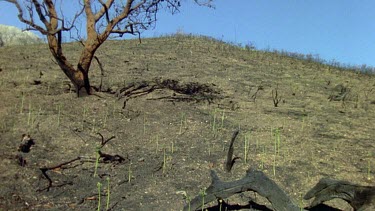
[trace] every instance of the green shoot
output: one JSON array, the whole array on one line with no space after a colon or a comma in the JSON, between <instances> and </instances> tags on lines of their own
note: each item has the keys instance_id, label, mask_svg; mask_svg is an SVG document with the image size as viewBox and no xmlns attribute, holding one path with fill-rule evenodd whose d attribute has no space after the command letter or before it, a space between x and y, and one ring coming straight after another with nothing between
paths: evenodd
<instances>
[{"instance_id":1,"label":"green shoot","mask_svg":"<svg viewBox=\"0 0 375 211\"><path fill-rule=\"evenodd\" d=\"M246 164L247 162L248 156L249 142L248 137L249 136L245 135L244 140L244 160Z\"/></svg>"},{"instance_id":2,"label":"green shoot","mask_svg":"<svg viewBox=\"0 0 375 211\"><path fill-rule=\"evenodd\" d=\"M302 118L302 126L301 131L304 131L305 119L304 115Z\"/></svg>"},{"instance_id":3,"label":"green shoot","mask_svg":"<svg viewBox=\"0 0 375 211\"><path fill-rule=\"evenodd\" d=\"M115 116L116 110L116 105L114 101L112 109L112 116Z\"/></svg>"},{"instance_id":4,"label":"green shoot","mask_svg":"<svg viewBox=\"0 0 375 211\"><path fill-rule=\"evenodd\" d=\"M109 112L107 108L104 118L103 123L103 128L107 127L106 126L107 121L108 117L108 112Z\"/></svg>"},{"instance_id":5,"label":"green shoot","mask_svg":"<svg viewBox=\"0 0 375 211\"><path fill-rule=\"evenodd\" d=\"M96 127L96 121L94 117L93 119L91 132L94 133L95 133L95 128L96 130L95 125Z\"/></svg>"},{"instance_id":6,"label":"green shoot","mask_svg":"<svg viewBox=\"0 0 375 211\"><path fill-rule=\"evenodd\" d=\"M94 177L97 175L97 170L99 162L100 157L99 150L100 152L100 147L97 147L96 150L96 160L95 164Z\"/></svg>"},{"instance_id":7,"label":"green shoot","mask_svg":"<svg viewBox=\"0 0 375 211\"><path fill-rule=\"evenodd\" d=\"M215 108L213 115L212 132L213 130L214 137L216 137L216 128L217 130L216 125L216 110Z\"/></svg>"},{"instance_id":8,"label":"green shoot","mask_svg":"<svg viewBox=\"0 0 375 211\"><path fill-rule=\"evenodd\" d=\"M367 179L370 180L371 180L371 163L369 158L368 162L367 173Z\"/></svg>"},{"instance_id":9,"label":"green shoot","mask_svg":"<svg viewBox=\"0 0 375 211\"><path fill-rule=\"evenodd\" d=\"M25 97L23 93L22 92L21 101L20 114L23 114L24 101Z\"/></svg>"},{"instance_id":10,"label":"green shoot","mask_svg":"<svg viewBox=\"0 0 375 211\"><path fill-rule=\"evenodd\" d=\"M188 211L191 211L191 199L187 194L185 191L183 193L184 197L188 204Z\"/></svg>"},{"instance_id":11,"label":"green shoot","mask_svg":"<svg viewBox=\"0 0 375 211\"><path fill-rule=\"evenodd\" d=\"M128 170L128 183L130 183L131 182L132 172L131 168L131 164L130 163Z\"/></svg>"},{"instance_id":12,"label":"green shoot","mask_svg":"<svg viewBox=\"0 0 375 211\"><path fill-rule=\"evenodd\" d=\"M60 122L61 110L61 104L59 104L58 107L58 111L57 124L58 128L60 126Z\"/></svg>"},{"instance_id":13,"label":"green shoot","mask_svg":"<svg viewBox=\"0 0 375 211\"><path fill-rule=\"evenodd\" d=\"M39 109L37 115L36 113L36 117L35 115L31 120L31 126L33 127L35 123L37 118L39 118L40 114L41 116L42 110L41 106L39 106Z\"/></svg>"},{"instance_id":14,"label":"green shoot","mask_svg":"<svg viewBox=\"0 0 375 211\"><path fill-rule=\"evenodd\" d=\"M190 198L186 199L188 200L188 211L191 211L191 202Z\"/></svg>"},{"instance_id":15,"label":"green shoot","mask_svg":"<svg viewBox=\"0 0 375 211\"><path fill-rule=\"evenodd\" d=\"M276 173L276 152L274 156L273 167L273 174L275 177Z\"/></svg>"},{"instance_id":16,"label":"green shoot","mask_svg":"<svg viewBox=\"0 0 375 211\"><path fill-rule=\"evenodd\" d=\"M368 163L367 168L367 176L368 180L371 180L371 162L373 157L373 153L371 152L369 152L368 155L368 160L367 165Z\"/></svg>"},{"instance_id":17,"label":"green shoot","mask_svg":"<svg viewBox=\"0 0 375 211\"><path fill-rule=\"evenodd\" d=\"M144 114L143 119L143 135L145 135L146 131L146 118Z\"/></svg>"},{"instance_id":18,"label":"green shoot","mask_svg":"<svg viewBox=\"0 0 375 211\"><path fill-rule=\"evenodd\" d=\"M200 194L202 197L202 206L201 210L203 211L204 209L205 200L205 196L207 195L206 191L203 189L201 189Z\"/></svg>"},{"instance_id":19,"label":"green shoot","mask_svg":"<svg viewBox=\"0 0 375 211\"><path fill-rule=\"evenodd\" d=\"M186 114L184 113L181 114L180 126L179 135L183 134L182 133L182 130L185 125L186 128Z\"/></svg>"},{"instance_id":20,"label":"green shoot","mask_svg":"<svg viewBox=\"0 0 375 211\"><path fill-rule=\"evenodd\" d=\"M99 182L97 183L98 191L98 206L97 210L100 211L101 205L101 185L103 185Z\"/></svg>"},{"instance_id":21,"label":"green shoot","mask_svg":"<svg viewBox=\"0 0 375 211\"><path fill-rule=\"evenodd\" d=\"M31 117L32 112L31 103L29 103L28 116L27 125L30 125Z\"/></svg>"},{"instance_id":22,"label":"green shoot","mask_svg":"<svg viewBox=\"0 0 375 211\"><path fill-rule=\"evenodd\" d=\"M156 154L159 150L159 138L157 134L156 137Z\"/></svg>"},{"instance_id":23,"label":"green shoot","mask_svg":"<svg viewBox=\"0 0 375 211\"><path fill-rule=\"evenodd\" d=\"M48 82L47 92L46 95L49 95L50 85Z\"/></svg>"},{"instance_id":24,"label":"green shoot","mask_svg":"<svg viewBox=\"0 0 375 211\"><path fill-rule=\"evenodd\" d=\"M109 210L110 194L110 179L111 178L107 177L107 197L106 206L106 210Z\"/></svg>"},{"instance_id":25,"label":"green shoot","mask_svg":"<svg viewBox=\"0 0 375 211\"><path fill-rule=\"evenodd\" d=\"M263 153L261 157L261 165L260 167L263 171L264 167L264 159L266 155L265 154L265 146L263 146Z\"/></svg>"},{"instance_id":26,"label":"green shoot","mask_svg":"<svg viewBox=\"0 0 375 211\"><path fill-rule=\"evenodd\" d=\"M277 127L274 131L274 132L273 136L275 137L274 142L275 142L274 146L275 148L275 152L278 156L279 155L280 147L280 129L278 128Z\"/></svg>"},{"instance_id":27,"label":"green shoot","mask_svg":"<svg viewBox=\"0 0 375 211\"><path fill-rule=\"evenodd\" d=\"M163 152L163 164L162 168L163 170L163 174L165 174L166 168L166 161L167 163L166 158L166 150L164 147Z\"/></svg>"},{"instance_id":28,"label":"green shoot","mask_svg":"<svg viewBox=\"0 0 375 211\"><path fill-rule=\"evenodd\" d=\"M224 126L225 112L225 110L222 111L221 122L221 128L225 127Z\"/></svg>"}]
</instances>

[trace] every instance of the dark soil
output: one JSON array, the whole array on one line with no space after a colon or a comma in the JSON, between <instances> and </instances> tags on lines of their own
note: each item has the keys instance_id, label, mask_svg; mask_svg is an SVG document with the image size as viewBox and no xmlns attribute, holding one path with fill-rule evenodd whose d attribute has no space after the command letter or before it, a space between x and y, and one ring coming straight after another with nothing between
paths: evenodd
<instances>
[{"instance_id":1,"label":"dark soil","mask_svg":"<svg viewBox=\"0 0 375 211\"><path fill-rule=\"evenodd\" d=\"M77 98L68 80L52 59L46 45L4 47L0 48L0 139L1 143L0 154L0 210L97 210L99 202L102 210L106 210L108 198L110 210L179 210L210 184L210 169L214 169L222 180L230 181L242 178L249 167L260 169L272 179L300 206L306 207L311 201L303 201L303 195L323 177L329 177L363 185L374 185L375 126L375 76L341 70L327 65L296 59L269 52L251 51L206 38L183 36L144 39L140 45L136 40L118 41L108 41L99 50L97 54L105 70L101 92L88 97ZM255 203L272 208L268 202L255 193L242 193L224 201L233 209L247 209ZM224 170L226 155L232 134L238 128L240 132L234 144L234 157L240 157L234 164L230 174ZM65 53L71 61L78 61L79 43L64 44ZM94 61L90 75L92 84L98 86L101 79L101 71ZM345 201L334 200L327 205L343 210L352 210ZM28 150L21 145L29 142L22 135L29 134L34 143ZM96 159L99 155L99 160L95 174Z\"/></svg>"}]
</instances>

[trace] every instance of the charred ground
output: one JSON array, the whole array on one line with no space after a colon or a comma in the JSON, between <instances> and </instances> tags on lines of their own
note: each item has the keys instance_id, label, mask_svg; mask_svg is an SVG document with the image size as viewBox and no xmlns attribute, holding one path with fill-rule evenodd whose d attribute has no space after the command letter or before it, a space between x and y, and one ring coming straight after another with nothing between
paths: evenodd
<instances>
[{"instance_id":1,"label":"charred ground","mask_svg":"<svg viewBox=\"0 0 375 211\"><path fill-rule=\"evenodd\" d=\"M281 187L298 204L305 206L310 203L301 197L323 177L329 177L364 185L374 185L374 153L375 85L374 76L343 70L322 64L293 58L274 53L248 50L207 38L188 36L172 36L145 40L140 45L137 40L108 41L96 54L104 66L104 77L95 63L92 68L91 77L93 85L99 85L103 79L102 88L105 92L88 97L76 98L68 80L54 63L46 45L31 45L23 47L2 47L0 53L0 111L1 171L0 208L6 210L48 209L63 210L95 210L98 205L98 182L102 183L101 192L102 210L106 208L106 200L109 183L110 197L109 207L115 210L181 210L187 202L210 184L210 169L214 169L223 180L231 181L242 177L250 166L263 171ZM231 197L228 203L233 207L243 208L255 201L270 206L263 198L248 193ZM238 128L240 132L234 146L234 156L239 157L229 174L223 169L231 135ZM77 60L79 43L71 43L64 46L69 59ZM27 153L18 150L23 141L22 134L30 134L34 144ZM346 202L333 200L330 205L339 209L350 210ZM97 152L114 157L100 156L96 177L94 177ZM248 143L245 149L245 139Z\"/></svg>"}]
</instances>

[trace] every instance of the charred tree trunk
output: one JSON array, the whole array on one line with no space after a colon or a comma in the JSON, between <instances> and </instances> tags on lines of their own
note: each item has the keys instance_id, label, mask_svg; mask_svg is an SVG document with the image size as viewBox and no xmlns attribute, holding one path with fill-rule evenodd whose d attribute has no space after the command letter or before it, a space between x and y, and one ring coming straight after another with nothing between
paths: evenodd
<instances>
[{"instance_id":1,"label":"charred tree trunk","mask_svg":"<svg viewBox=\"0 0 375 211\"><path fill-rule=\"evenodd\" d=\"M92 40L89 39L87 40L92 42L86 42L85 47L82 52L77 66L78 71L82 74L83 86L79 87L79 89L84 88L86 92L86 94L90 95L91 93L91 87L88 74L89 74L89 70L94 57L95 51L99 48L102 43L97 40L98 39L92 38Z\"/></svg>"},{"instance_id":2,"label":"charred tree trunk","mask_svg":"<svg viewBox=\"0 0 375 211\"><path fill-rule=\"evenodd\" d=\"M180 6L180 0L167 0L140 1L128 0L120 1L109 0L107 1L81 0L79 10L69 22L65 20L61 1L47 0L29 0L25 1L17 0L4 0L15 5L18 11L18 19L27 25L29 29L36 30L47 37L49 48L54 58L61 69L70 80L75 87L78 96L85 94L90 95L92 90L90 86L89 73L90 66L96 51L108 38L110 34L116 34L121 37L125 34L139 34L139 29L147 29L153 26L156 20L156 15L159 10L159 5L165 4L172 12L177 11ZM82 43L84 47L76 67L71 64L63 54L61 43L61 33L72 30L76 26L75 22L84 12L86 23L86 31L87 39ZM198 4L211 7L210 0L205 4L201 4L195 1ZM33 21L38 16L38 22Z\"/></svg>"},{"instance_id":3,"label":"charred tree trunk","mask_svg":"<svg viewBox=\"0 0 375 211\"><path fill-rule=\"evenodd\" d=\"M56 33L58 34L52 35L48 35L48 41L49 47L51 52L58 64L61 69L74 85L76 90L77 96L91 95L91 87L89 77L89 70L95 53L101 43L95 41L90 45L86 45L84 49L81 54L78 64L76 68L67 60L62 51L61 42L61 32Z\"/></svg>"}]
</instances>

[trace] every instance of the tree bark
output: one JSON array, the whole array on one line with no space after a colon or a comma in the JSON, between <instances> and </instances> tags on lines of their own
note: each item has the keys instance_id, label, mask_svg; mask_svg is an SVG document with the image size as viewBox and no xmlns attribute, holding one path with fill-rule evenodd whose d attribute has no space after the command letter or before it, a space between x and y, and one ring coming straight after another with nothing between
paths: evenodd
<instances>
[{"instance_id":1,"label":"tree bark","mask_svg":"<svg viewBox=\"0 0 375 211\"><path fill-rule=\"evenodd\" d=\"M65 56L62 51L61 42L61 31L53 35L51 34L47 35L49 48L53 56L61 69L74 85L76 90L77 96L81 96L85 94L90 95L91 93L90 82L88 77L88 73L87 64L84 66L81 65L81 62L78 63L78 67L77 69L69 62ZM85 88L84 92L81 91L82 88ZM90 61L84 61L91 63L92 57ZM84 52L81 53L84 54Z\"/></svg>"}]
</instances>

